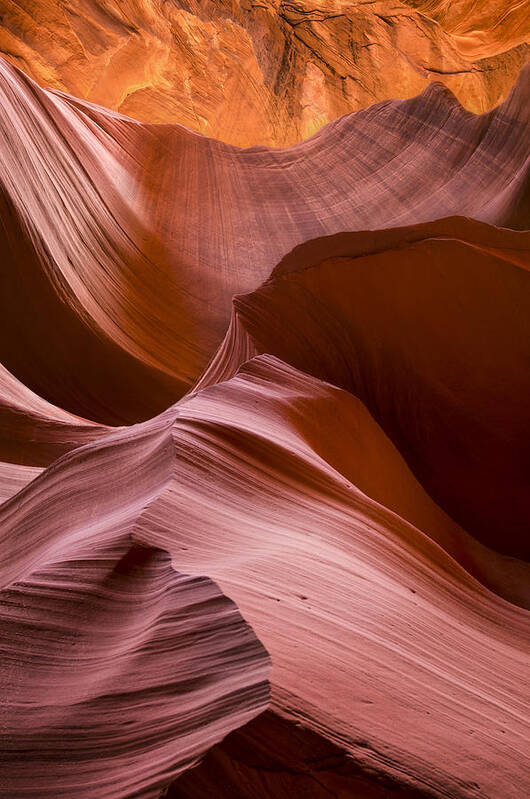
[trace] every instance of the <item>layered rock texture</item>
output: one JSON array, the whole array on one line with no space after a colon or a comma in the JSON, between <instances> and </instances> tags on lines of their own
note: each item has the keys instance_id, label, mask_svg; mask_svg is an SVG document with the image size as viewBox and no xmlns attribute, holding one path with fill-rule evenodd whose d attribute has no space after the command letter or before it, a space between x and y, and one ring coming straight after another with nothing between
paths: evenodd
<instances>
[{"instance_id":1,"label":"layered rock texture","mask_svg":"<svg viewBox=\"0 0 530 799\"><path fill-rule=\"evenodd\" d=\"M419 2L329 3L25 2L2 4L0 79L0 709L0 795L15 799L174 797L182 799L421 799L520 799L530 793L528 491L530 464L530 71L525 67L528 4ZM447 84L425 84L434 73Z\"/></svg>"},{"instance_id":2,"label":"layered rock texture","mask_svg":"<svg viewBox=\"0 0 530 799\"><path fill-rule=\"evenodd\" d=\"M432 80L442 81L470 111L485 112L504 99L530 51L530 8L528 0L449 1L327 0L91 0L0 0L0 52L43 85L67 92L144 121L181 124L212 137L243 147L258 144L284 147L310 135L336 117L383 100L415 96Z\"/></svg>"},{"instance_id":3,"label":"layered rock texture","mask_svg":"<svg viewBox=\"0 0 530 799\"><path fill-rule=\"evenodd\" d=\"M243 150L194 134L178 126L148 125L42 90L6 62L0 63L1 132L5 146L0 154L0 178L3 184L0 249L13 268L2 272L0 355L5 366L30 388L67 411L98 422L114 424L136 422L163 410L192 386L220 343L230 316L232 295L255 288L289 250L309 239L342 231L410 225L457 213L506 227L525 228L529 214L528 173L530 162L530 67L525 68L503 106L478 117L464 111L446 89L434 84L416 99L379 104L334 122L307 141L283 150L256 148Z\"/></svg>"}]
</instances>

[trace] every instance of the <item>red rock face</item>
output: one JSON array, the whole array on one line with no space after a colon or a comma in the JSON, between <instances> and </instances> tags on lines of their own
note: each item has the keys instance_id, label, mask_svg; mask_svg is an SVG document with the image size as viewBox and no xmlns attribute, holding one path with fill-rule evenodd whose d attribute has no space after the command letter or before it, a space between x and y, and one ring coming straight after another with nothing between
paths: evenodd
<instances>
[{"instance_id":1,"label":"red rock face","mask_svg":"<svg viewBox=\"0 0 530 799\"><path fill-rule=\"evenodd\" d=\"M0 576L1 794L11 799L160 797L246 799L429 797L519 799L529 793L528 646L530 597L528 559L530 396L529 71L523 69L501 105L478 116L463 108L448 88L434 83L412 99L384 100L335 120L341 109L331 103L321 118L309 100L302 115L296 105L315 69L324 69L326 91L343 79L344 31L377 31L372 76L403 98L402 82L383 70L390 40L417 74L417 45L423 25L442 46L430 56L447 60L447 41L472 68L467 88L488 65L502 63L507 84L526 37L524 4L510 6L497 26L498 5L455 3L288 5L114 3L34 4L31 22L24 2L2 11L1 34L11 42L10 58L37 77L110 107L41 87L12 63L0 59ZM211 36L210 72L200 75L208 130L226 141L215 140L176 124L155 124L163 96L184 108L197 84L176 91L168 76L193 62L197 82L205 49L184 59L185 42L163 28L164 19L195 41ZM253 57L290 82L274 115L239 48L243 29L253 43ZM332 117L333 121L307 140L279 150L266 146L300 138ZM282 62L265 20L280 44L288 27L291 48ZM221 55L227 83L221 103L214 79ZM379 27L354 28L360 16ZM352 75L368 68L359 54ZM401 31L421 21L412 39ZM238 149L236 141L261 145Z\"/></svg>"},{"instance_id":2,"label":"red rock face","mask_svg":"<svg viewBox=\"0 0 530 799\"><path fill-rule=\"evenodd\" d=\"M4 260L18 266L2 274L0 354L6 367L38 394L76 415L109 424L137 422L163 410L190 389L221 341L230 315L232 295L255 288L290 249L309 239L338 232L408 225L460 213L506 227L526 227L528 213L527 174L530 152L528 97L530 72L526 69L503 106L478 118L465 112L445 89L436 85L414 100L381 104L338 120L311 139L286 150L238 149L194 134L179 127L144 125L39 89L16 70L3 63L1 128L6 144L0 164L3 184L1 246Z\"/></svg>"},{"instance_id":3,"label":"red rock face","mask_svg":"<svg viewBox=\"0 0 530 799\"><path fill-rule=\"evenodd\" d=\"M42 85L66 92L147 122L180 123L193 130L242 147L256 145L283 146L299 142L339 116L383 100L409 98L421 92L431 80L442 81L467 109L480 114L504 100L530 51L530 14L527 0L437 0L259 0L67 0L0 0L0 52Z\"/></svg>"}]
</instances>

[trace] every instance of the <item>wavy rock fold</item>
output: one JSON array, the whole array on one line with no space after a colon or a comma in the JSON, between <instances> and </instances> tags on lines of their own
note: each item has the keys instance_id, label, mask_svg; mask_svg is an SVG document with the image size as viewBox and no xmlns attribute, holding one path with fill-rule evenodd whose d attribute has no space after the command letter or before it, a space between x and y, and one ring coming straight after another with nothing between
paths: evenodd
<instances>
[{"instance_id":1,"label":"wavy rock fold","mask_svg":"<svg viewBox=\"0 0 530 799\"><path fill-rule=\"evenodd\" d=\"M527 3L501 5L439 2L304 3L28 3L0 11L0 134L0 687L0 793L6 797L238 799L351 798L519 799L530 792L528 491L530 365L530 66L520 69L527 46ZM193 58L188 48L209 38L212 47ZM371 74L381 84L353 92ZM447 83L423 84L433 72Z\"/></svg>"}]
</instances>

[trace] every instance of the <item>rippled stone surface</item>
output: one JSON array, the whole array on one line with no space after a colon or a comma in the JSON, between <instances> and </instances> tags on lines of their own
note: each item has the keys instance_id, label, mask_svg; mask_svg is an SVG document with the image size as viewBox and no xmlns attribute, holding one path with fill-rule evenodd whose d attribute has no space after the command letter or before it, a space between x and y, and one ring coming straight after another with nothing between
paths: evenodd
<instances>
[{"instance_id":1,"label":"rippled stone surface","mask_svg":"<svg viewBox=\"0 0 530 799\"><path fill-rule=\"evenodd\" d=\"M142 116L143 121L39 85L8 60L0 60L0 744L0 792L7 797L236 799L431 798L519 799L528 793L529 496L530 386L529 67L507 92L524 49L526 4L480 4L433 2L340 4L226 4L94 3L38 4L2 4L0 49L18 19L8 58L45 83L94 80L75 94ZM475 115L438 82L410 99L385 100L331 122L310 139L282 148L233 146L260 131L262 145L283 143L306 136L296 80L282 96L291 128L275 117L247 61L228 44L247 32L256 64L265 54L283 76L313 77L323 41L330 61L320 98L340 79L345 103L351 100L341 67L356 39L372 27L352 24L362 18L376 25L379 39L364 47L370 70L397 98L423 89L419 44L428 30L430 64L465 65L452 89L466 91L468 105L508 95L498 108ZM153 124L166 95L184 107L197 88L192 80L175 91L172 63L185 70L187 46L208 41L191 55L225 143L175 124ZM260 26L273 17L293 46L283 62ZM329 105L321 119L310 101L305 109L315 128L342 111ZM186 27L181 39L163 40L161 18ZM399 52L420 83L400 82ZM220 101L215 78L220 52L227 77ZM257 122L247 95L253 90L264 121Z\"/></svg>"}]
</instances>

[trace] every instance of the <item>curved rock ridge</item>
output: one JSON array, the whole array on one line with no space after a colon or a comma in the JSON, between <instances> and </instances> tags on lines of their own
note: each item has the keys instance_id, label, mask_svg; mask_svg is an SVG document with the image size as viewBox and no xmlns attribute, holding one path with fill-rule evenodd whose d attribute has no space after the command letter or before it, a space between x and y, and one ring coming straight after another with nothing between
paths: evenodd
<instances>
[{"instance_id":1,"label":"curved rock ridge","mask_svg":"<svg viewBox=\"0 0 530 799\"><path fill-rule=\"evenodd\" d=\"M479 117L463 110L447 89L435 84L413 100L386 102L337 120L307 141L283 150L256 148L243 150L200 136L178 126L142 124L75 99L42 90L4 60L0 64L0 133L5 144L0 154L0 251L8 269L2 270L0 359L13 375L46 400L74 414L105 424L118 425L148 418L172 404L191 387L215 351L226 329L233 294L255 289L285 254L308 239L340 232L416 224L451 214L464 214L506 227L528 226L529 113L527 100L530 68L525 69L503 106Z\"/></svg>"},{"instance_id":2,"label":"curved rock ridge","mask_svg":"<svg viewBox=\"0 0 530 799\"><path fill-rule=\"evenodd\" d=\"M157 419L138 430L117 431L102 442L93 442L60 459L1 508L2 554L0 605L2 708L0 712L0 736L3 755L0 778L3 794L18 799L38 795L44 797L156 797L181 771L195 764L208 748L267 707L269 657L234 605L209 578L176 572L166 551L144 544L138 530L139 519L170 478L174 449L168 434L168 419Z\"/></svg>"},{"instance_id":3,"label":"curved rock ridge","mask_svg":"<svg viewBox=\"0 0 530 799\"><path fill-rule=\"evenodd\" d=\"M27 388L4 368L0 364L0 461L17 463L24 466L47 466L63 454L87 442L107 435L112 429L75 416L47 402Z\"/></svg>"},{"instance_id":4,"label":"curved rock ridge","mask_svg":"<svg viewBox=\"0 0 530 799\"><path fill-rule=\"evenodd\" d=\"M465 220L446 220L434 225L370 234L343 234L306 244L287 257L263 286L249 294L235 297L232 321L224 343L198 386L229 378L250 354L271 353L298 368L352 392L362 400L404 456L419 481L436 502L478 540L506 554L528 558L527 526L530 508L527 484L530 425L527 402L530 391L530 331L527 310L530 304L530 233L501 231Z\"/></svg>"},{"instance_id":5,"label":"curved rock ridge","mask_svg":"<svg viewBox=\"0 0 530 799\"><path fill-rule=\"evenodd\" d=\"M87 442L99 439L109 434L113 429L75 416L49 403L30 390L0 365L0 503L18 492L41 472L43 467L49 465L63 454Z\"/></svg>"},{"instance_id":6,"label":"curved rock ridge","mask_svg":"<svg viewBox=\"0 0 530 799\"><path fill-rule=\"evenodd\" d=\"M99 439L109 434L113 429L75 416L47 402L30 390L0 365L0 503L18 492L41 472L43 467L49 465L63 454L87 442Z\"/></svg>"},{"instance_id":7,"label":"curved rock ridge","mask_svg":"<svg viewBox=\"0 0 530 799\"><path fill-rule=\"evenodd\" d=\"M8 730L14 752L26 741L24 769L13 759L7 771L12 796L27 796L30 785L52 790L96 796L104 779L111 796L133 796L133 779L142 796L195 759L205 748L265 706L267 658L235 611L205 577L196 597L197 579L178 575L208 575L232 598L272 658L272 723L263 720L268 745L288 759L299 725L322 742L314 746L351 765L342 775L345 796L360 785L394 787L401 796L521 797L529 775L523 754L528 730L524 681L529 614L514 603L528 603L526 566L477 544L433 503L359 399L266 354L248 361L231 380L194 393L155 419L89 443L62 457L2 508L2 567L4 637L12 662L27 665L28 693L21 682L9 683ZM212 661L222 665L205 696L218 690L223 713L200 712L201 685L176 689L173 672L194 656L193 644L184 634L204 623L220 624L219 651L207 635L203 675ZM84 681L72 678L69 662L57 656L75 627L82 636ZM260 776L260 763L248 779L248 795L262 797L268 785L287 798L291 784ZM146 681L146 692L157 686L154 710L137 715L129 690L139 691ZM189 755L180 747L189 705L197 748ZM144 754L155 709L163 715L156 727L157 756ZM60 686L66 702L50 708L45 696ZM180 609L187 600L197 612L179 629ZM15 716L11 712L23 694L36 704ZM138 738L118 723L125 716L140 725ZM117 746L110 774L100 749ZM19 633L33 621L41 633L32 638ZM130 553L129 537L140 547L141 567ZM108 654L123 645L123 668ZM99 758L85 771L87 746ZM80 734L65 740L61 732L72 725ZM228 679L225 658L233 654L233 677ZM285 747L273 730L287 728ZM58 602L63 609L58 630L54 620ZM323 795L336 778L323 776ZM102 681L100 662L113 672ZM177 626L167 628L168 606ZM27 738L26 711L31 718L31 736ZM150 644L137 650L143 633ZM234 637L247 643L234 649ZM202 616L203 599L211 615ZM41 672L44 653L50 665Z\"/></svg>"},{"instance_id":8,"label":"curved rock ridge","mask_svg":"<svg viewBox=\"0 0 530 799\"><path fill-rule=\"evenodd\" d=\"M527 0L495 0L485 2L434 0L379 0L375 2L344 0L230 0L118 0L1 0L0 5L0 52L44 86L68 92L148 122L179 123L205 134L239 146L260 145L285 146L313 134L321 126L343 114L389 98L407 98L419 93L432 80L442 80L468 109L483 113L503 100L530 51L530 14Z\"/></svg>"},{"instance_id":9,"label":"curved rock ridge","mask_svg":"<svg viewBox=\"0 0 530 799\"><path fill-rule=\"evenodd\" d=\"M198 0L50 0L0 4L0 137L0 683L2 687L0 793L14 799L46 798L317 799L385 799L519 799L530 791L528 673L530 570L528 559L530 397L530 64L520 69L528 53L528 2L417 0L391 2Z\"/></svg>"},{"instance_id":10,"label":"curved rock ridge","mask_svg":"<svg viewBox=\"0 0 530 799\"><path fill-rule=\"evenodd\" d=\"M174 570L166 553L146 547L122 545L95 549L91 556L47 568L1 594L0 617L2 643L2 790L13 799L38 795L44 797L159 797L167 784L234 728L247 722L267 706L267 657L234 606L208 578L179 575Z\"/></svg>"},{"instance_id":11,"label":"curved rock ridge","mask_svg":"<svg viewBox=\"0 0 530 799\"><path fill-rule=\"evenodd\" d=\"M19 492L22 488L38 476L41 472L42 468L34 466L28 466L0 461L0 503L2 503Z\"/></svg>"}]
</instances>

